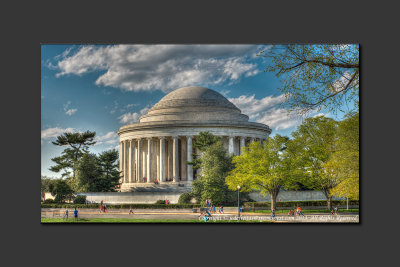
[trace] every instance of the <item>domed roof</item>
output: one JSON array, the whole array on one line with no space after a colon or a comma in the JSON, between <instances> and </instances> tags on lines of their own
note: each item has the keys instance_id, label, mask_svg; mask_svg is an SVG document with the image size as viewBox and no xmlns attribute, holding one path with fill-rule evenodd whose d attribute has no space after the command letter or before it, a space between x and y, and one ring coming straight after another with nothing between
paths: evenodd
<instances>
[{"instance_id":1,"label":"domed roof","mask_svg":"<svg viewBox=\"0 0 400 267\"><path fill-rule=\"evenodd\" d=\"M239 109L227 99L219 93L211 89L202 87L192 86L177 89L163 97L160 101L151 108L148 113L140 118L140 122L169 121L200 121L223 120L248 121L248 116L241 113L240 109Z\"/></svg>"}]
</instances>

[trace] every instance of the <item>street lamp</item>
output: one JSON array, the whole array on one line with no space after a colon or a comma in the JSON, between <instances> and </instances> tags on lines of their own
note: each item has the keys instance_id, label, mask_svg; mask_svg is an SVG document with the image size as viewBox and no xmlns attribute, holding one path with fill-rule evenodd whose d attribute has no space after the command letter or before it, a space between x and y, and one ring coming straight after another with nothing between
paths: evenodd
<instances>
[{"instance_id":1,"label":"street lamp","mask_svg":"<svg viewBox=\"0 0 400 267\"><path fill-rule=\"evenodd\" d=\"M238 220L240 220L240 200L239 195L240 189L240 185L237 186L238 192Z\"/></svg>"}]
</instances>

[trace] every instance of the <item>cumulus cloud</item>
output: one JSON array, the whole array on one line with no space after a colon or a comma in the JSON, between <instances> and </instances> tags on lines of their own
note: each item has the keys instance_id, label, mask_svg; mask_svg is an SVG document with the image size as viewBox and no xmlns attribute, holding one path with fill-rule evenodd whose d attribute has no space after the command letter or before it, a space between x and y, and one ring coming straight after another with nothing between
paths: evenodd
<instances>
[{"instance_id":1,"label":"cumulus cloud","mask_svg":"<svg viewBox=\"0 0 400 267\"><path fill-rule=\"evenodd\" d=\"M121 124L130 124L139 122L140 117L148 112L149 108L150 107L144 107L138 114L137 112L133 113L129 113L129 112L124 114L117 118L119 119Z\"/></svg>"},{"instance_id":2,"label":"cumulus cloud","mask_svg":"<svg viewBox=\"0 0 400 267\"><path fill-rule=\"evenodd\" d=\"M77 131L73 128L62 128L57 127L53 128L48 128L44 130L41 131L41 142L43 145L43 141L48 139L55 138L60 135L66 132L68 132L73 133Z\"/></svg>"},{"instance_id":3,"label":"cumulus cloud","mask_svg":"<svg viewBox=\"0 0 400 267\"><path fill-rule=\"evenodd\" d=\"M251 55L263 48L257 45L124 45L98 46L88 45L64 54L56 64L59 71L56 76L71 75L81 75L95 71L103 72L96 80L96 84L100 86L108 86L122 89L126 91L147 91L160 90L168 92L180 87L192 85L210 85L236 81L243 77L253 76L259 73L258 67ZM248 62L252 59L253 63Z\"/></svg>"},{"instance_id":4,"label":"cumulus cloud","mask_svg":"<svg viewBox=\"0 0 400 267\"><path fill-rule=\"evenodd\" d=\"M99 145L104 144L112 145L119 142L119 137L117 133L112 131L107 133L106 134L101 136L97 136L95 139L96 143L95 145Z\"/></svg>"},{"instance_id":5,"label":"cumulus cloud","mask_svg":"<svg viewBox=\"0 0 400 267\"><path fill-rule=\"evenodd\" d=\"M289 113L287 109L278 106L285 100L285 96L281 95L276 97L270 96L260 99L256 99L254 94L250 96L244 95L237 98L229 98L229 100L239 108L244 114L248 115L250 120L261 123L266 124L275 130L282 130L290 128L299 125L301 122L303 117L298 115L294 113Z\"/></svg>"}]
</instances>

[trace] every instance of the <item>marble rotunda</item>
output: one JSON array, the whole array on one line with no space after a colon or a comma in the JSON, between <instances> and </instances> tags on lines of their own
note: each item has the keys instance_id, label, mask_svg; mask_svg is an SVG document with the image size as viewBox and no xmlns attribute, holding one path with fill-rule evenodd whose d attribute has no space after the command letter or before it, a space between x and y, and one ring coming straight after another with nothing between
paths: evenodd
<instances>
[{"instance_id":1,"label":"marble rotunda","mask_svg":"<svg viewBox=\"0 0 400 267\"><path fill-rule=\"evenodd\" d=\"M192 161L192 154L198 151L194 151L193 142L200 133L207 131L216 136L220 136L228 152L237 155L242 153L243 147L254 141L265 142L272 130L266 125L248 121L249 117L218 92L207 88L193 86L177 89L165 96L144 115L140 118L139 123L122 126L117 132L120 138L120 170L122 174L121 192L127 192L132 191L136 188L141 187L182 187L190 188L192 182L196 177L191 165L186 163Z\"/></svg>"}]
</instances>

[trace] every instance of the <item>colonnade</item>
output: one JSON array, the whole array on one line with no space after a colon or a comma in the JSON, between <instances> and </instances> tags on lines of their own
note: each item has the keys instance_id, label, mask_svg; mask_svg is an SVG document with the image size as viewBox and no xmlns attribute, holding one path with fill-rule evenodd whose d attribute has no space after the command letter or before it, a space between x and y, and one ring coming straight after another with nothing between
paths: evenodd
<instances>
[{"instance_id":1,"label":"colonnade","mask_svg":"<svg viewBox=\"0 0 400 267\"><path fill-rule=\"evenodd\" d=\"M193 140L194 136L170 136L166 137L138 138L120 141L120 170L122 173L122 183L152 183L156 182L161 183L174 182L172 183L187 182L193 182L193 166L186 163L193 160L192 155L194 151L193 146ZM236 155L244 153L242 147L246 146L246 142L252 142L256 140L263 142L266 139L238 136L228 136L228 152Z\"/></svg>"}]
</instances>

